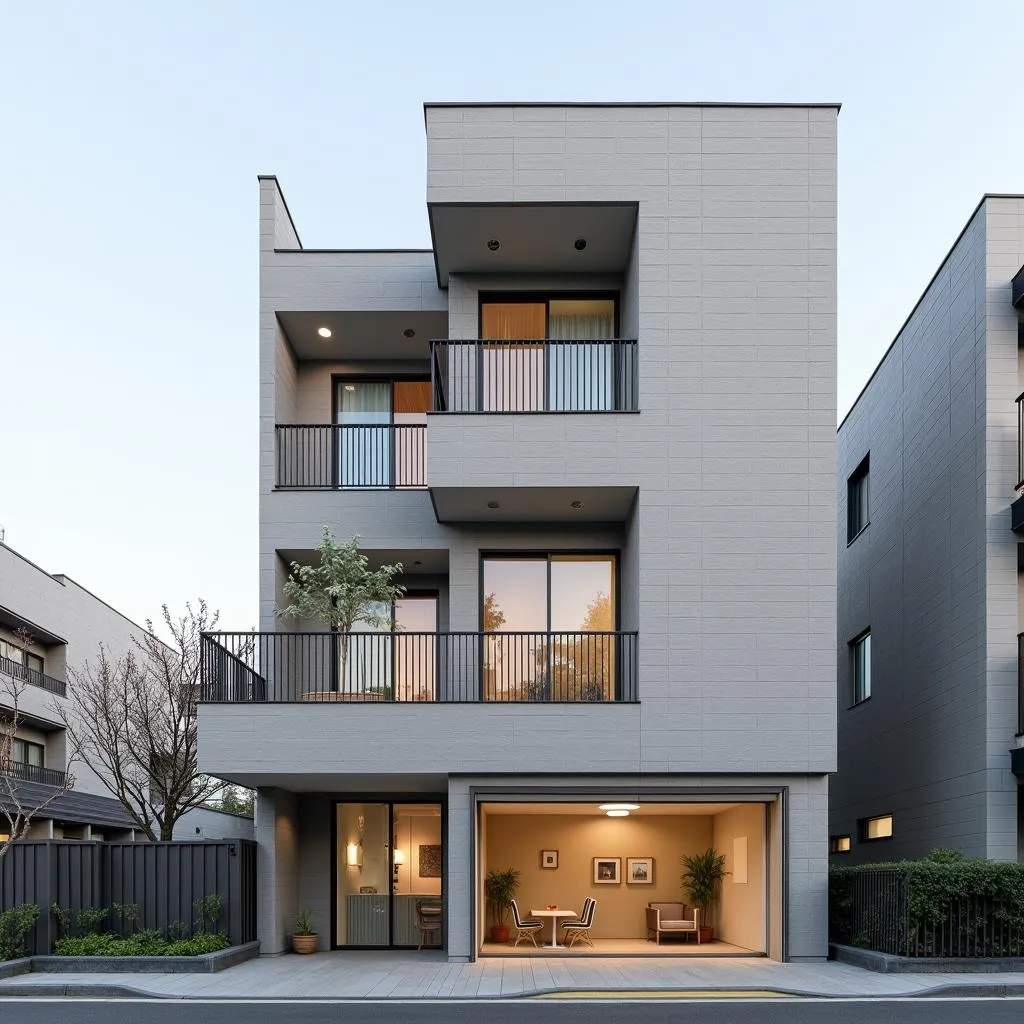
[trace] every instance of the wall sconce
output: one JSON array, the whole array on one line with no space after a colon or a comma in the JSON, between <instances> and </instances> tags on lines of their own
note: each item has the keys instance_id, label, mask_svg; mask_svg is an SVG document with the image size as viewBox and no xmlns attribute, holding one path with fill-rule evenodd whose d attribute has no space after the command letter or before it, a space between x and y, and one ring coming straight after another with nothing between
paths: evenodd
<instances>
[{"instance_id":1,"label":"wall sconce","mask_svg":"<svg viewBox=\"0 0 1024 1024\"><path fill-rule=\"evenodd\" d=\"M348 866L362 868L362 848L361 844L351 842L347 844L347 862Z\"/></svg>"},{"instance_id":2,"label":"wall sconce","mask_svg":"<svg viewBox=\"0 0 1024 1024\"><path fill-rule=\"evenodd\" d=\"M400 866L404 863L404 857L400 849L395 849L393 854L394 876L396 881L398 878Z\"/></svg>"}]
</instances>

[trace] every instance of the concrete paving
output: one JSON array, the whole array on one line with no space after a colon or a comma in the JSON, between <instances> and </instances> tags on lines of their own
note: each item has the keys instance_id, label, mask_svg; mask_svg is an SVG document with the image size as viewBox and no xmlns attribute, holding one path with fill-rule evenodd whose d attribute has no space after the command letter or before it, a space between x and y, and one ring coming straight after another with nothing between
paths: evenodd
<instances>
[{"instance_id":1,"label":"concrete paving","mask_svg":"<svg viewBox=\"0 0 1024 1024\"><path fill-rule=\"evenodd\" d=\"M449 964L441 953L350 951L297 956L292 954L255 959L213 975L91 973L87 974L26 974L0 982L0 995L133 994L162 998L403 999L523 997L557 991L696 990L720 991L769 990L800 995L847 997L913 996L948 993L1024 994L1024 974L882 974L841 963L783 964L764 959L626 958L560 959L535 957L486 959L470 964Z\"/></svg>"}]
</instances>

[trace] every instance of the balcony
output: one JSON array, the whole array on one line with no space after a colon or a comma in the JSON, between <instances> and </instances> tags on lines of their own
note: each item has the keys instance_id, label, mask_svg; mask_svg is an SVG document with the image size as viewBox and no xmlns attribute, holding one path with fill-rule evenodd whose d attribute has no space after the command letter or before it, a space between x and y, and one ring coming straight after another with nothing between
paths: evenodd
<instances>
[{"instance_id":1,"label":"balcony","mask_svg":"<svg viewBox=\"0 0 1024 1024\"><path fill-rule=\"evenodd\" d=\"M300 425L284 424L276 426L276 486L280 489L311 489L324 490L347 489L422 489L426 487L426 424L340 425Z\"/></svg>"},{"instance_id":2,"label":"balcony","mask_svg":"<svg viewBox=\"0 0 1024 1024\"><path fill-rule=\"evenodd\" d=\"M1016 499L1011 505L1011 529L1018 534L1024 534L1024 392L1016 398L1017 416L1017 481L1014 488L1018 494Z\"/></svg>"},{"instance_id":3,"label":"balcony","mask_svg":"<svg viewBox=\"0 0 1024 1024\"><path fill-rule=\"evenodd\" d=\"M67 780L67 772L46 768L24 762L9 760L0 762L0 773L24 782L35 783L56 787L64 787ZM73 781L69 788L73 788Z\"/></svg>"},{"instance_id":4,"label":"balcony","mask_svg":"<svg viewBox=\"0 0 1024 1024\"><path fill-rule=\"evenodd\" d=\"M201 656L201 702L206 703L477 703L590 704L606 702L627 703L637 702L637 632L401 632L320 633L294 632L203 634Z\"/></svg>"},{"instance_id":5,"label":"balcony","mask_svg":"<svg viewBox=\"0 0 1024 1024\"><path fill-rule=\"evenodd\" d=\"M638 406L637 344L636 340L436 340L431 342L432 411L447 413L585 413L636 412Z\"/></svg>"},{"instance_id":6,"label":"balcony","mask_svg":"<svg viewBox=\"0 0 1024 1024\"><path fill-rule=\"evenodd\" d=\"M62 697L66 697L66 683L60 680L24 666L20 663L4 657L0 657L0 671L15 679L26 683Z\"/></svg>"}]
</instances>

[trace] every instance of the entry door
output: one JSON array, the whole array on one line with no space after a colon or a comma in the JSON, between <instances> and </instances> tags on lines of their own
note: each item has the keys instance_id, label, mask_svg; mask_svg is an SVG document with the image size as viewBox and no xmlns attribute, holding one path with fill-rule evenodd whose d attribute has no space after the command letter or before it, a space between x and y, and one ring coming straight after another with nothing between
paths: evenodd
<instances>
[{"instance_id":1,"label":"entry door","mask_svg":"<svg viewBox=\"0 0 1024 1024\"><path fill-rule=\"evenodd\" d=\"M391 944L390 894L391 890L390 807L388 803L352 803L336 804L337 867L336 941L339 946L386 947Z\"/></svg>"}]
</instances>

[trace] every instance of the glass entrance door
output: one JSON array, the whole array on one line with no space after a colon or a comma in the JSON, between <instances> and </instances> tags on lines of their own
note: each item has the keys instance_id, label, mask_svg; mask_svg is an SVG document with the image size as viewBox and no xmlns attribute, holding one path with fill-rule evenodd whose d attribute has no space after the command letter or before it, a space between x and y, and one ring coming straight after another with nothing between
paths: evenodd
<instances>
[{"instance_id":1,"label":"glass entrance door","mask_svg":"<svg viewBox=\"0 0 1024 1024\"><path fill-rule=\"evenodd\" d=\"M441 802L421 802L414 800L406 802L337 802L334 807L336 862L335 946L368 948L411 947L437 948L443 945L444 911L443 873L443 811Z\"/></svg>"}]
</instances>

